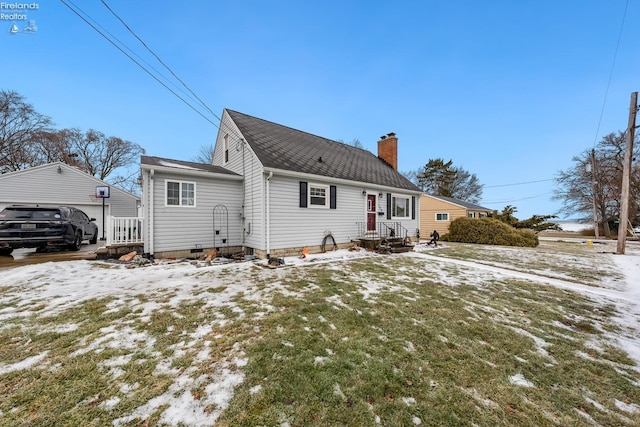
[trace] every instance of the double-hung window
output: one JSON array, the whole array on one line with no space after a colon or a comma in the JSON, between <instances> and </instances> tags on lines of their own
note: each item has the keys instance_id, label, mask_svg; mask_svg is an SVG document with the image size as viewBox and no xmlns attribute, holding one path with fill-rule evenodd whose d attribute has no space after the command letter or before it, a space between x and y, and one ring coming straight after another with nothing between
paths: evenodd
<instances>
[{"instance_id":1,"label":"double-hung window","mask_svg":"<svg viewBox=\"0 0 640 427\"><path fill-rule=\"evenodd\" d=\"M329 192L329 187L324 185L309 184L309 207L329 207L329 200L328 196Z\"/></svg>"},{"instance_id":2,"label":"double-hung window","mask_svg":"<svg viewBox=\"0 0 640 427\"><path fill-rule=\"evenodd\" d=\"M409 197L403 196L399 196L393 195L391 199L391 203L392 217L397 218L409 218L411 215L411 210L410 206L411 200Z\"/></svg>"},{"instance_id":3,"label":"double-hung window","mask_svg":"<svg viewBox=\"0 0 640 427\"><path fill-rule=\"evenodd\" d=\"M320 208L337 209L337 187L334 185L324 185L306 182L307 181L300 181L299 184L300 191L299 196L299 208Z\"/></svg>"},{"instance_id":4,"label":"double-hung window","mask_svg":"<svg viewBox=\"0 0 640 427\"><path fill-rule=\"evenodd\" d=\"M195 198L195 182L173 181L168 180L166 183L166 206L188 206L192 207L196 205Z\"/></svg>"}]
</instances>

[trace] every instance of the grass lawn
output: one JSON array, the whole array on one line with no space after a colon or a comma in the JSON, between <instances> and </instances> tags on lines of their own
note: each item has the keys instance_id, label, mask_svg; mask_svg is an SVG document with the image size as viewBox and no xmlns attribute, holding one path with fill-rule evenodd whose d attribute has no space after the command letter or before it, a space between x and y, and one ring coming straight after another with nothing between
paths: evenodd
<instances>
[{"instance_id":1,"label":"grass lawn","mask_svg":"<svg viewBox=\"0 0 640 427\"><path fill-rule=\"evenodd\" d=\"M639 331L618 321L623 314L613 302L508 274L520 271L594 288L623 286L624 280L610 257L592 246L543 241L538 249L455 245L425 254L348 257L269 269L250 263L197 267L188 263L130 269L100 262L59 263L59 268L27 267L3 272L0 283L0 425L71 426L215 425L220 426L409 426L416 425L539 426L640 425L640 370L615 340L618 336L640 339ZM490 269L456 261L470 261Z\"/></svg>"}]
</instances>

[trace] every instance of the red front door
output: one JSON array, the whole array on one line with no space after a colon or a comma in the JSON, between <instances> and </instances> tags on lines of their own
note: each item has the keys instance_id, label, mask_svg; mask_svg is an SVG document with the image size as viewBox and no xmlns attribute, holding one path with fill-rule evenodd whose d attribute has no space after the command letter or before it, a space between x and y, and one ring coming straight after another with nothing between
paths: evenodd
<instances>
[{"instance_id":1,"label":"red front door","mask_svg":"<svg viewBox=\"0 0 640 427\"><path fill-rule=\"evenodd\" d=\"M376 231L376 195L367 195L367 231Z\"/></svg>"}]
</instances>

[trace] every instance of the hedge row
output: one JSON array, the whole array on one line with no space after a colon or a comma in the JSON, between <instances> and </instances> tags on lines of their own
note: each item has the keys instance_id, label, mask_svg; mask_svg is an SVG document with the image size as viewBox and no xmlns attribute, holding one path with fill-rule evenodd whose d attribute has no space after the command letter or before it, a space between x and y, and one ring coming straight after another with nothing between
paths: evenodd
<instances>
[{"instance_id":1,"label":"hedge row","mask_svg":"<svg viewBox=\"0 0 640 427\"><path fill-rule=\"evenodd\" d=\"M482 218L478 219L461 217L452 221L449 227L449 232L442 237L441 240L456 242L510 246L529 247L536 247L539 243L538 237L533 231L521 229L517 229L501 221L491 218Z\"/></svg>"}]
</instances>

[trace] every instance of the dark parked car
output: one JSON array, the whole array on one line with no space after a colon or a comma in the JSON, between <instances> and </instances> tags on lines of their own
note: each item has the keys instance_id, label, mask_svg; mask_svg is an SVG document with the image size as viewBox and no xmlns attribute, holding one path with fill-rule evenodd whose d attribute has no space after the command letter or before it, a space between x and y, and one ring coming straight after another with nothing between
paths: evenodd
<instances>
[{"instance_id":1,"label":"dark parked car","mask_svg":"<svg viewBox=\"0 0 640 427\"><path fill-rule=\"evenodd\" d=\"M7 207L0 212L0 255L8 255L16 248L37 248L37 252L52 247L61 247L73 250L79 250L83 241L88 240L92 244L97 242L98 234L98 228L95 222L95 218L90 218L81 210L71 207L52 207L16 205Z\"/></svg>"}]
</instances>

